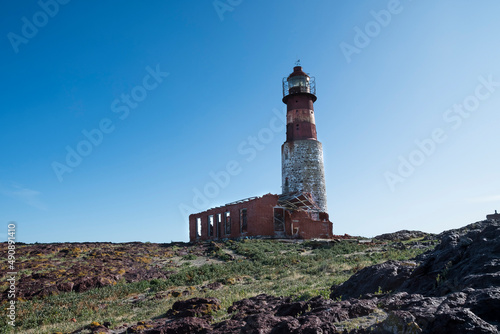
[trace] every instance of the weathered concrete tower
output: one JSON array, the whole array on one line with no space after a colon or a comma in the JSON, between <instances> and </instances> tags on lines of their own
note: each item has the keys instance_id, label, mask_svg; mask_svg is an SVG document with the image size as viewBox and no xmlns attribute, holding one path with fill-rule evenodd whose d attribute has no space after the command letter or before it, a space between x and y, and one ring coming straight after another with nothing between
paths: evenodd
<instances>
[{"instance_id":1,"label":"weathered concrete tower","mask_svg":"<svg viewBox=\"0 0 500 334\"><path fill-rule=\"evenodd\" d=\"M301 66L295 66L293 72L288 77L283 79L283 101L287 106L287 134L286 141L282 146L282 190L283 194L298 192L305 192L310 193L322 212L327 212L327 204L323 157L322 145L317 139L313 103L317 100L314 77L309 76L303 71Z\"/></svg>"}]
</instances>

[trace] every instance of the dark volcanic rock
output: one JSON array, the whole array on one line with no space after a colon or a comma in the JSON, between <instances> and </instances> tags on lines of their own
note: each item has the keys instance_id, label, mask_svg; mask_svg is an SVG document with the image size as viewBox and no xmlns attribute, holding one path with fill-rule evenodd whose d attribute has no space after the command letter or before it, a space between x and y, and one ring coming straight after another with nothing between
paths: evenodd
<instances>
[{"instance_id":1,"label":"dark volcanic rock","mask_svg":"<svg viewBox=\"0 0 500 334\"><path fill-rule=\"evenodd\" d=\"M61 283L58 285L57 286L58 291L65 292L69 292L73 290L74 284L73 282L68 282L64 283Z\"/></svg>"},{"instance_id":2,"label":"dark volcanic rock","mask_svg":"<svg viewBox=\"0 0 500 334\"><path fill-rule=\"evenodd\" d=\"M211 290L215 290L213 291L219 290L223 288L223 284L219 282L215 282L213 283L207 284L206 287L207 288Z\"/></svg>"},{"instance_id":3,"label":"dark volcanic rock","mask_svg":"<svg viewBox=\"0 0 500 334\"><path fill-rule=\"evenodd\" d=\"M410 294L403 292L382 299L378 302L383 305L387 310L391 310L387 319L383 322L373 327L375 333L380 332L385 334L385 331L397 333L498 333L496 326L477 315L470 309L466 307L467 299L467 295L461 292L455 293L445 297L427 297L417 294Z\"/></svg>"},{"instance_id":4,"label":"dark volcanic rock","mask_svg":"<svg viewBox=\"0 0 500 334\"><path fill-rule=\"evenodd\" d=\"M486 223L483 222L469 225L470 229L455 230L441 235L442 241L434 250L426 255L422 264L414 271L410 277L401 287L401 291L439 296L452 292L462 290L466 288L482 289L496 286L500 286L500 224L491 222Z\"/></svg>"},{"instance_id":5,"label":"dark volcanic rock","mask_svg":"<svg viewBox=\"0 0 500 334\"><path fill-rule=\"evenodd\" d=\"M423 238L428 236L432 234L419 231L415 231L401 230L401 231L390 233L383 234L375 237L374 239L384 241L404 241L419 238Z\"/></svg>"},{"instance_id":6,"label":"dark volcanic rock","mask_svg":"<svg viewBox=\"0 0 500 334\"><path fill-rule=\"evenodd\" d=\"M383 322L372 327L370 331L372 333L400 333L415 334L423 332L415 321L415 317L409 312L405 311L391 311L388 315L387 319Z\"/></svg>"},{"instance_id":7,"label":"dark volcanic rock","mask_svg":"<svg viewBox=\"0 0 500 334\"><path fill-rule=\"evenodd\" d=\"M263 312L265 313L261 313L255 314L249 316L244 319L245 325L241 328L241 332L246 333L271 333L271 331L281 323L289 323L295 321L298 326L298 321L291 317L278 317L272 314ZM295 326L291 326L292 328ZM279 327L282 328L282 326Z\"/></svg>"},{"instance_id":8,"label":"dark volcanic rock","mask_svg":"<svg viewBox=\"0 0 500 334\"><path fill-rule=\"evenodd\" d=\"M357 298L370 293L396 291L410 276L412 272L416 267L416 263L411 261L400 262L396 261L389 261L384 263L364 268L351 277L349 280L338 286L332 286L330 298L334 299L342 297L342 299Z\"/></svg>"},{"instance_id":9,"label":"dark volcanic rock","mask_svg":"<svg viewBox=\"0 0 500 334\"><path fill-rule=\"evenodd\" d=\"M301 326L292 332L294 334L311 334L322 333L326 334L335 333L339 333L336 328L332 323L323 321L320 317L313 315L302 318Z\"/></svg>"},{"instance_id":10,"label":"dark volcanic rock","mask_svg":"<svg viewBox=\"0 0 500 334\"><path fill-rule=\"evenodd\" d=\"M349 318L356 318L369 315L370 314L374 312L377 308L377 307L376 303L377 299L368 300L364 299L365 300L352 300L350 301L348 306L344 307L348 310L349 316Z\"/></svg>"},{"instance_id":11,"label":"dark volcanic rock","mask_svg":"<svg viewBox=\"0 0 500 334\"><path fill-rule=\"evenodd\" d=\"M292 303L286 303L282 304L277 307L276 314L279 316L291 316L295 317L303 313L307 310L307 306L305 302L296 302Z\"/></svg>"},{"instance_id":12,"label":"dark volcanic rock","mask_svg":"<svg viewBox=\"0 0 500 334\"><path fill-rule=\"evenodd\" d=\"M201 317L209 315L214 312L220 309L220 301L216 298L191 298L191 299L180 301L174 303L171 310L167 314L168 316L183 317Z\"/></svg>"},{"instance_id":13,"label":"dark volcanic rock","mask_svg":"<svg viewBox=\"0 0 500 334\"><path fill-rule=\"evenodd\" d=\"M276 297L263 294L258 296L238 301L228 308L228 312L234 314L231 320L213 326L214 333L290 333L294 334L309 333L338 333L333 323L363 316L373 313L377 308L376 302L372 300L353 300L336 302L319 296L306 301L291 302L290 298Z\"/></svg>"},{"instance_id":14,"label":"dark volcanic rock","mask_svg":"<svg viewBox=\"0 0 500 334\"><path fill-rule=\"evenodd\" d=\"M207 330L211 329L211 325L209 324L208 320L204 318L192 317L184 317L182 318L176 319L156 328L144 331L144 333L151 334L186 334L207 333Z\"/></svg>"},{"instance_id":15,"label":"dark volcanic rock","mask_svg":"<svg viewBox=\"0 0 500 334\"><path fill-rule=\"evenodd\" d=\"M290 317L289 318L285 318L272 329L270 333L273 334L283 334L294 333L298 333L301 326L301 325L297 319Z\"/></svg>"},{"instance_id":16,"label":"dark volcanic rock","mask_svg":"<svg viewBox=\"0 0 500 334\"><path fill-rule=\"evenodd\" d=\"M123 279L127 282L133 282L157 278L166 279L169 274L155 263L159 259L165 260L173 256L173 251L170 246L166 248L159 244L132 243L120 244L88 242L90 243L65 243L20 245L16 249L16 257L28 259L15 264L20 272L27 270L33 274L21 274L16 278L17 292L16 297L27 299L35 297L44 297L69 291L82 292L95 288L112 285ZM7 257L7 247L0 247L0 256ZM0 301L7 300L7 289L0 294ZM128 251L133 248L133 252Z\"/></svg>"},{"instance_id":17,"label":"dark volcanic rock","mask_svg":"<svg viewBox=\"0 0 500 334\"><path fill-rule=\"evenodd\" d=\"M464 290L467 296L464 306L468 308L477 315L483 319L489 322L493 323L500 324L500 286L490 288L478 290L468 289Z\"/></svg>"},{"instance_id":18,"label":"dark volcanic rock","mask_svg":"<svg viewBox=\"0 0 500 334\"><path fill-rule=\"evenodd\" d=\"M79 278L74 284L74 290L77 292L82 292L97 287L97 277L82 277L84 278Z\"/></svg>"},{"instance_id":19,"label":"dark volcanic rock","mask_svg":"<svg viewBox=\"0 0 500 334\"><path fill-rule=\"evenodd\" d=\"M277 307L281 305L285 305L290 303L290 298L279 297L275 297L264 294L262 294L255 297L250 298L241 300L233 303L233 305L228 308L228 313L237 313L233 318L243 315L248 315L260 313L267 313L274 312Z\"/></svg>"},{"instance_id":20,"label":"dark volcanic rock","mask_svg":"<svg viewBox=\"0 0 500 334\"><path fill-rule=\"evenodd\" d=\"M417 258L420 263L417 267L393 261L363 269L341 285L332 287L332 299L341 296L355 297L372 292L378 285L382 291L392 290L397 293L380 296L377 300L378 305L390 313L386 320L368 329L376 333L497 333L500 322L500 226L498 222L483 221L455 230L448 231L439 235L441 242L435 249Z\"/></svg>"},{"instance_id":21,"label":"dark volcanic rock","mask_svg":"<svg viewBox=\"0 0 500 334\"><path fill-rule=\"evenodd\" d=\"M426 328L426 332L433 333L440 333L444 334L449 333L498 333L496 327L488 323L477 316L468 309L460 308L456 308L437 313L433 322Z\"/></svg>"}]
</instances>

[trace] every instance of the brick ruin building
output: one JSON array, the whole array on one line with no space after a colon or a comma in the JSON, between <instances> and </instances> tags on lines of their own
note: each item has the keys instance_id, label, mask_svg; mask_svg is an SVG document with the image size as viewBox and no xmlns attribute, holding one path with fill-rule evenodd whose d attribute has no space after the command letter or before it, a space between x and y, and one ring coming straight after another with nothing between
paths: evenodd
<instances>
[{"instance_id":1,"label":"brick ruin building","mask_svg":"<svg viewBox=\"0 0 500 334\"><path fill-rule=\"evenodd\" d=\"M254 197L238 201L189 216L190 241L214 240L218 239L257 236L283 238L299 238L304 239L332 237L333 224L328 217L322 146L317 137L313 104L317 98L314 78L306 74L300 66L295 66L293 71L288 77L283 79L283 101L287 106L287 115L286 140L282 147L282 195L268 194L261 197Z\"/></svg>"}]
</instances>

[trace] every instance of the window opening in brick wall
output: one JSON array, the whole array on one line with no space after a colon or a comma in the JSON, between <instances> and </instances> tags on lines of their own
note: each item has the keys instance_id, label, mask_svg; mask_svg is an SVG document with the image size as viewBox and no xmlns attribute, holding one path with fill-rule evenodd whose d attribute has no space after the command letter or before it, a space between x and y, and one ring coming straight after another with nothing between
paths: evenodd
<instances>
[{"instance_id":1,"label":"window opening in brick wall","mask_svg":"<svg viewBox=\"0 0 500 334\"><path fill-rule=\"evenodd\" d=\"M240 210L240 232L242 233L247 232L247 209L245 208L241 209Z\"/></svg>"},{"instance_id":2,"label":"window opening in brick wall","mask_svg":"<svg viewBox=\"0 0 500 334\"><path fill-rule=\"evenodd\" d=\"M199 238L201 237L202 224L202 220L201 218L197 218L196 221L196 237Z\"/></svg>"},{"instance_id":3,"label":"window opening in brick wall","mask_svg":"<svg viewBox=\"0 0 500 334\"><path fill-rule=\"evenodd\" d=\"M231 221L230 212L228 211L224 213L224 217L225 217L224 221L225 227L225 233L226 235L231 234Z\"/></svg>"},{"instance_id":4,"label":"window opening in brick wall","mask_svg":"<svg viewBox=\"0 0 500 334\"><path fill-rule=\"evenodd\" d=\"M214 233L214 217L213 215L209 215L208 218L208 235L209 237L213 237Z\"/></svg>"}]
</instances>

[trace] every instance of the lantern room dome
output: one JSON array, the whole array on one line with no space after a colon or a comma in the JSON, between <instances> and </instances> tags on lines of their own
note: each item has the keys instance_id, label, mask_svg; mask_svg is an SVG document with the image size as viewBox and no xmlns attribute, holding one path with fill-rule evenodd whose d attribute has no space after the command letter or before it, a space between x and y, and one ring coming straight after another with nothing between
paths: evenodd
<instances>
[{"instance_id":1,"label":"lantern room dome","mask_svg":"<svg viewBox=\"0 0 500 334\"><path fill-rule=\"evenodd\" d=\"M305 76L309 77L308 76L305 72L304 73L301 66L295 66L292 73L290 74L288 78L296 76Z\"/></svg>"},{"instance_id":2,"label":"lantern room dome","mask_svg":"<svg viewBox=\"0 0 500 334\"><path fill-rule=\"evenodd\" d=\"M316 94L315 78L310 76L302 70L302 66L295 66L293 72L287 77L283 79L283 101L285 104L289 95L300 94L306 94L310 95L313 101L317 101L316 100L315 92Z\"/></svg>"}]
</instances>

